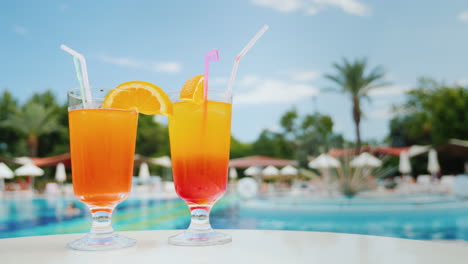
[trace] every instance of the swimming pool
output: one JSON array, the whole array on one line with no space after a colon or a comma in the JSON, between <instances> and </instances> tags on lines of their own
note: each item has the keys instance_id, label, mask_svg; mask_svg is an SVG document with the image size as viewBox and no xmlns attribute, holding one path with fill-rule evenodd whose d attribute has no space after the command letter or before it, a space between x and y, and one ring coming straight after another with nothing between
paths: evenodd
<instances>
[{"instance_id":1,"label":"swimming pool","mask_svg":"<svg viewBox=\"0 0 468 264\"><path fill-rule=\"evenodd\" d=\"M60 197L50 197L46 198L26 199L0 199L0 238L73 233L88 232L91 222L90 216L85 205L77 201L72 197L68 198ZM186 228L190 220L189 212L187 207L183 201L179 199L128 199L118 206L113 216L113 225L115 229L119 231L136 230L179 229ZM213 210L213 215L228 206L232 206L233 198L229 197L225 197L217 203ZM66 208L72 202L80 211L76 214L72 215L68 214Z\"/></svg>"},{"instance_id":2,"label":"swimming pool","mask_svg":"<svg viewBox=\"0 0 468 264\"><path fill-rule=\"evenodd\" d=\"M214 228L295 230L337 232L378 235L416 239L442 239L446 240L459 239L468 240L468 202L458 200L450 196L426 195L386 198L371 198L357 197L351 200L343 198L330 198L308 199L295 197L263 198L245 201L231 194L220 200L213 209L211 219ZM34 199L0 199L0 238L85 232L89 230L90 218L84 205L71 198L50 197ZM189 214L185 203L179 199L133 199L126 201L119 206L113 217L115 230L183 229L187 227L189 222ZM77 215L68 215L65 207L72 202L81 210Z\"/></svg>"},{"instance_id":3,"label":"swimming pool","mask_svg":"<svg viewBox=\"0 0 468 264\"><path fill-rule=\"evenodd\" d=\"M287 197L270 199L259 199L246 202L240 207L239 213L241 221L261 219L255 223L257 229L301 230L348 233L374 235L426 240L450 240L459 239L468 240L468 201L459 200L452 196L440 195L407 195L382 198L375 198L357 197L352 199L342 198L336 198L304 199L296 197Z\"/></svg>"}]
</instances>

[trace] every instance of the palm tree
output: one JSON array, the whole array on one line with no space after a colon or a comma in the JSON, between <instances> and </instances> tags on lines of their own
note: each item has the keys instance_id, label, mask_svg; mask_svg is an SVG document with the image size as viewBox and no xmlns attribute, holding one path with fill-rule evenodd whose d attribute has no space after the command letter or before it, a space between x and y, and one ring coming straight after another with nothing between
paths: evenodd
<instances>
[{"instance_id":1,"label":"palm tree","mask_svg":"<svg viewBox=\"0 0 468 264\"><path fill-rule=\"evenodd\" d=\"M52 132L58 129L58 125L56 117L57 113L53 107L46 108L44 105L34 102L30 102L23 107L21 111L17 111L8 119L0 122L0 125L6 127L10 127L18 131L26 136L26 140L30 157L36 157L38 152L39 136Z\"/></svg>"},{"instance_id":2,"label":"palm tree","mask_svg":"<svg viewBox=\"0 0 468 264\"><path fill-rule=\"evenodd\" d=\"M368 94L370 90L388 85L380 81L385 77L385 73L382 67L378 66L366 72L367 64L367 59L357 59L353 62L348 61L346 58L343 58L342 63L334 63L333 66L336 70L335 74L329 74L325 75L326 78L332 81L339 86L339 90L350 95L352 102L352 113L355 124L356 140L356 148L359 152L361 145L360 124L362 112L360 105L360 100L363 98L369 98Z\"/></svg>"}]
</instances>

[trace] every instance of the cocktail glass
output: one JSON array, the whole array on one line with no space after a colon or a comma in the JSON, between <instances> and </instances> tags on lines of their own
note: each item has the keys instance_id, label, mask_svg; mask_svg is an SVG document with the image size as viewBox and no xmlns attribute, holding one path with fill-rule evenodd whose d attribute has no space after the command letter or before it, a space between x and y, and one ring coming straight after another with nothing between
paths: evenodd
<instances>
[{"instance_id":1,"label":"cocktail glass","mask_svg":"<svg viewBox=\"0 0 468 264\"><path fill-rule=\"evenodd\" d=\"M200 103L189 101L180 101L178 92L169 95L173 104L173 113L169 118L169 130L173 175L176 192L187 204L191 212L191 222L189 228L184 232L169 238L169 244L188 246L203 246L229 243L233 240L229 235L217 232L212 229L209 219L210 210L217 200L225 193L227 185L230 143L231 111L232 111L231 96L226 96L225 91L209 90L208 95L208 100Z\"/></svg>"},{"instance_id":2,"label":"cocktail glass","mask_svg":"<svg viewBox=\"0 0 468 264\"><path fill-rule=\"evenodd\" d=\"M113 88L91 88L91 93L93 100L92 104L88 103L87 108L83 108L81 89L68 90L70 147L72 168L72 177L74 192L77 199L86 204L92 214L92 224L91 231L83 237L68 244L70 248L78 250L103 250L123 248L132 246L136 244L136 240L114 233L111 223L112 212L117 205L128 197L131 188L132 180L138 115L136 111L116 109L104 109L100 107L104 98Z\"/></svg>"}]
</instances>

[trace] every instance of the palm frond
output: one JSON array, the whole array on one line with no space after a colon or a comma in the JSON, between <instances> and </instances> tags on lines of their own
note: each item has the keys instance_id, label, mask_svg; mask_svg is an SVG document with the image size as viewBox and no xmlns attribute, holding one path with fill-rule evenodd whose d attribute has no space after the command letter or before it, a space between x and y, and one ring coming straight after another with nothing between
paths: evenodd
<instances>
[{"instance_id":1,"label":"palm frond","mask_svg":"<svg viewBox=\"0 0 468 264\"><path fill-rule=\"evenodd\" d=\"M30 134L32 133L38 135L49 133L54 131L58 129L57 119L55 118L57 113L51 108L46 108L42 105L37 103L27 103L21 110L16 112L11 118L0 123L1 126L5 126L13 128L25 134Z\"/></svg>"},{"instance_id":2,"label":"palm frond","mask_svg":"<svg viewBox=\"0 0 468 264\"><path fill-rule=\"evenodd\" d=\"M324 75L325 78L330 80L337 84L337 85L342 86L344 85L344 81L342 77L343 76L337 75L325 74L327 75Z\"/></svg>"},{"instance_id":3,"label":"palm frond","mask_svg":"<svg viewBox=\"0 0 468 264\"><path fill-rule=\"evenodd\" d=\"M341 87L343 92L347 92L355 96L366 96L370 90L388 85L389 84L380 81L385 78L385 72L382 66L378 66L372 69L366 74L367 64L367 59L356 59L355 61L351 62L344 58L340 64L336 63L332 64L335 69L335 74L326 74L325 77Z\"/></svg>"}]
</instances>

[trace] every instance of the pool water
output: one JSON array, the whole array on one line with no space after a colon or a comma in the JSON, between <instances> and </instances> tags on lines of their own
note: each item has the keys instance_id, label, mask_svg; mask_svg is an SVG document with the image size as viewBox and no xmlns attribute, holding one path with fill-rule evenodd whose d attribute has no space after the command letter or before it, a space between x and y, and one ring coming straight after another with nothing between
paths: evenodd
<instances>
[{"instance_id":1,"label":"pool water","mask_svg":"<svg viewBox=\"0 0 468 264\"><path fill-rule=\"evenodd\" d=\"M468 202L458 200L452 197L435 195L386 198L355 198L350 200L345 198L332 198L306 199L295 197L260 198L246 201L232 195L227 195L216 204L212 211L211 221L214 228L225 229L265 229L337 232L388 236L415 239L436 240L468 239ZM72 198L53 198L27 199L0 199L0 238L71 233L83 233L89 230L91 222L89 214L85 206ZM114 226L117 231L132 230L183 229L187 227L190 220L188 208L181 199L129 199L118 206L113 217ZM66 208L71 202L80 210L72 215Z\"/></svg>"},{"instance_id":2,"label":"pool water","mask_svg":"<svg viewBox=\"0 0 468 264\"><path fill-rule=\"evenodd\" d=\"M238 212L242 228L246 227L246 222L251 224L251 228L264 229L297 230L347 233L386 236L425 240L452 240L457 239L468 240L468 201L462 201L450 196L436 195L413 195L388 198L358 198L348 199L344 198L322 199L303 199L290 197L273 199L259 199L243 203Z\"/></svg>"},{"instance_id":3,"label":"pool water","mask_svg":"<svg viewBox=\"0 0 468 264\"><path fill-rule=\"evenodd\" d=\"M85 205L77 201L73 197L69 198L50 197L52 198L24 199L6 199L0 200L0 238L43 235L74 233L88 232L91 224L90 216ZM165 229L182 229L188 226L190 219L188 208L182 200L178 199L129 199L118 206L113 215L113 225L116 230L142 230ZM223 209L231 203L232 198L226 197L217 204L213 211L214 214L218 211ZM71 215L66 208L71 202L78 208L78 212Z\"/></svg>"}]
</instances>

